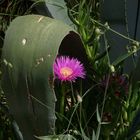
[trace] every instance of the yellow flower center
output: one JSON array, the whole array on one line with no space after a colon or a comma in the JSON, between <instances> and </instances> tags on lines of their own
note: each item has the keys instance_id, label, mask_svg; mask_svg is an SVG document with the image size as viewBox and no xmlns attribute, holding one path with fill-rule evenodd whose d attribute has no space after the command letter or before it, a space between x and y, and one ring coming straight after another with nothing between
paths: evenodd
<instances>
[{"instance_id":1,"label":"yellow flower center","mask_svg":"<svg viewBox=\"0 0 140 140\"><path fill-rule=\"evenodd\" d=\"M66 78L70 76L71 74L72 76L73 70L71 68L67 67L64 67L60 69L60 74L62 74L64 78Z\"/></svg>"}]
</instances>

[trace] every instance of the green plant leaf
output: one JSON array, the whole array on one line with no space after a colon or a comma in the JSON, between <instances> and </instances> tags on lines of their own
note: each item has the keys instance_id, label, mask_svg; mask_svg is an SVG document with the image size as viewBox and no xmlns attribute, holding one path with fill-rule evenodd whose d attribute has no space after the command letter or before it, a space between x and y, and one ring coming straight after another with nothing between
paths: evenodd
<instances>
[{"instance_id":1,"label":"green plant leaf","mask_svg":"<svg viewBox=\"0 0 140 140\"><path fill-rule=\"evenodd\" d=\"M133 55L135 53L131 52L126 54L125 54L117 58L112 64L114 66L116 66L125 60L129 57Z\"/></svg>"},{"instance_id":2,"label":"green plant leaf","mask_svg":"<svg viewBox=\"0 0 140 140\"><path fill-rule=\"evenodd\" d=\"M99 112L98 105L97 103L96 111L97 119L98 123L101 123L101 118Z\"/></svg>"},{"instance_id":3,"label":"green plant leaf","mask_svg":"<svg viewBox=\"0 0 140 140\"><path fill-rule=\"evenodd\" d=\"M96 140L96 137L94 129L92 135L92 140Z\"/></svg>"},{"instance_id":4,"label":"green plant leaf","mask_svg":"<svg viewBox=\"0 0 140 140\"><path fill-rule=\"evenodd\" d=\"M65 0L45 0L47 7L49 10L52 16L56 19L60 20L69 25L73 25L73 24L69 18L67 12L67 7L65 2L63 1Z\"/></svg>"},{"instance_id":5,"label":"green plant leaf","mask_svg":"<svg viewBox=\"0 0 140 140\"><path fill-rule=\"evenodd\" d=\"M56 116L55 118L55 97L53 81L53 71L52 69L53 63L57 55L67 55L75 57L83 62L85 61L86 55L82 42L78 34L69 26L65 24L60 21L46 17L38 15L29 15L25 16L17 17L10 25L6 33L3 50L2 59L7 61L8 65L3 64L2 87L7 97L10 110L14 117L22 133L25 140L32 140L34 135L41 135L54 134Z\"/></svg>"},{"instance_id":6,"label":"green plant leaf","mask_svg":"<svg viewBox=\"0 0 140 140\"><path fill-rule=\"evenodd\" d=\"M84 140L89 140L89 139L86 135L82 127L80 127L81 131L81 135Z\"/></svg>"},{"instance_id":7,"label":"green plant leaf","mask_svg":"<svg viewBox=\"0 0 140 140\"><path fill-rule=\"evenodd\" d=\"M139 75L140 67L140 59L139 57L136 65L136 67L133 72L132 79L132 84L135 85L137 81L140 81L140 73Z\"/></svg>"},{"instance_id":8,"label":"green plant leaf","mask_svg":"<svg viewBox=\"0 0 140 140\"><path fill-rule=\"evenodd\" d=\"M127 52L127 53L122 55L115 60L115 61L111 64L115 66L119 64L125 60L129 57L133 55L139 51L140 49L140 47L138 45L134 47L137 47L135 49L133 48L134 49L129 52ZM134 43L138 44L136 43L140 44L139 43L135 41Z\"/></svg>"},{"instance_id":9,"label":"green plant leaf","mask_svg":"<svg viewBox=\"0 0 140 140\"><path fill-rule=\"evenodd\" d=\"M64 135L60 134L61 135L55 135L45 136L41 136L39 137L35 136L37 139L42 140L76 140L72 135L68 134Z\"/></svg>"},{"instance_id":10,"label":"green plant leaf","mask_svg":"<svg viewBox=\"0 0 140 140\"><path fill-rule=\"evenodd\" d=\"M101 122L102 125L110 124L110 122Z\"/></svg>"}]
</instances>

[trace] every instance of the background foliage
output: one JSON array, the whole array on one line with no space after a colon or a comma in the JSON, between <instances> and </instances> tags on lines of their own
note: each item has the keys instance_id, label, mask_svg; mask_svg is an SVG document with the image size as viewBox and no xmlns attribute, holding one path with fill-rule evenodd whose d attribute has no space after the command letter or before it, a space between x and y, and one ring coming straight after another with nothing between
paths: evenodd
<instances>
[{"instance_id":1,"label":"background foliage","mask_svg":"<svg viewBox=\"0 0 140 140\"><path fill-rule=\"evenodd\" d=\"M85 64L87 75L85 80L78 79L75 83L62 83L57 79L54 84L56 97L57 97L56 108L56 117L57 115L55 135L49 136L38 137L38 139L48 140L51 139L82 139L86 140L90 139L95 140L118 140L122 139L127 140L133 139L134 140L140 139L139 136L140 122L139 118L140 114L140 95L139 97L140 87L139 80L135 76L135 72L139 71L137 66L129 75L124 72L124 63L129 57L133 57L140 49L139 42L117 32L110 27L107 22L103 23L100 18L100 4L98 0L90 0L88 1L84 0L76 1L78 0L52 1L42 1L38 0L30 1L14 1L10 0L1 2L2 8L0 8L1 14L0 35L1 47L2 49L5 32L13 19L18 16L34 13L42 14L38 7L44 7L45 3L48 7L48 9L44 9L46 15L59 19L73 27L80 35L84 47L87 55L87 60ZM13 124L13 120L9 113L5 98L5 95L1 89L1 105L0 109L1 119L0 135L2 139L18 139L15 127ZM107 36L107 32L111 32L129 41L129 47L126 45L126 52L111 62L110 53L111 48L108 43ZM62 98L64 98L64 113L61 112L61 106ZM60 11L65 14L55 14ZM4 63L2 59L0 63ZM62 16L68 17L66 19Z\"/></svg>"}]
</instances>

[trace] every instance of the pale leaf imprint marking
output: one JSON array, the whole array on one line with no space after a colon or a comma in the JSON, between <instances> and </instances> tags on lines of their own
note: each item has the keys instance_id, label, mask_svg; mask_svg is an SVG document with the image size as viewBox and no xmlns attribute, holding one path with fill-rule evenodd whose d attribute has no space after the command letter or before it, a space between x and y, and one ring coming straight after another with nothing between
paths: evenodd
<instances>
[{"instance_id":1,"label":"pale leaf imprint marking","mask_svg":"<svg viewBox=\"0 0 140 140\"><path fill-rule=\"evenodd\" d=\"M44 63L44 58L42 56L41 58L37 58L36 61L35 67L42 63L43 61Z\"/></svg>"},{"instance_id":2,"label":"pale leaf imprint marking","mask_svg":"<svg viewBox=\"0 0 140 140\"><path fill-rule=\"evenodd\" d=\"M46 55L49 57L51 57L51 54Z\"/></svg>"},{"instance_id":3,"label":"pale leaf imprint marking","mask_svg":"<svg viewBox=\"0 0 140 140\"><path fill-rule=\"evenodd\" d=\"M39 18L37 22L39 23L44 17L43 16Z\"/></svg>"},{"instance_id":4,"label":"pale leaf imprint marking","mask_svg":"<svg viewBox=\"0 0 140 140\"><path fill-rule=\"evenodd\" d=\"M24 37L22 40L22 45L25 45L27 41Z\"/></svg>"}]
</instances>

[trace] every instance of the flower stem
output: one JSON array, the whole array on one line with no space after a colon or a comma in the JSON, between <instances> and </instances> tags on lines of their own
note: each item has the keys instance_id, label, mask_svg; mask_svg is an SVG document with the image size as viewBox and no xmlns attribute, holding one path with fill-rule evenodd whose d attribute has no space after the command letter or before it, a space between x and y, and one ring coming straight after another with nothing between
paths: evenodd
<instances>
[{"instance_id":1,"label":"flower stem","mask_svg":"<svg viewBox=\"0 0 140 140\"><path fill-rule=\"evenodd\" d=\"M93 22L101 26L102 27L103 27L108 30L111 31L111 32L116 34L129 41L134 42L139 42L135 40L134 39L130 38L129 37L122 34L116 31L109 27L110 28L106 27L107 26L97 21L92 19Z\"/></svg>"},{"instance_id":2,"label":"flower stem","mask_svg":"<svg viewBox=\"0 0 140 140\"><path fill-rule=\"evenodd\" d=\"M66 86L62 85L61 98L60 109L60 113L63 117L64 116L64 112L65 98L65 87Z\"/></svg>"}]
</instances>

